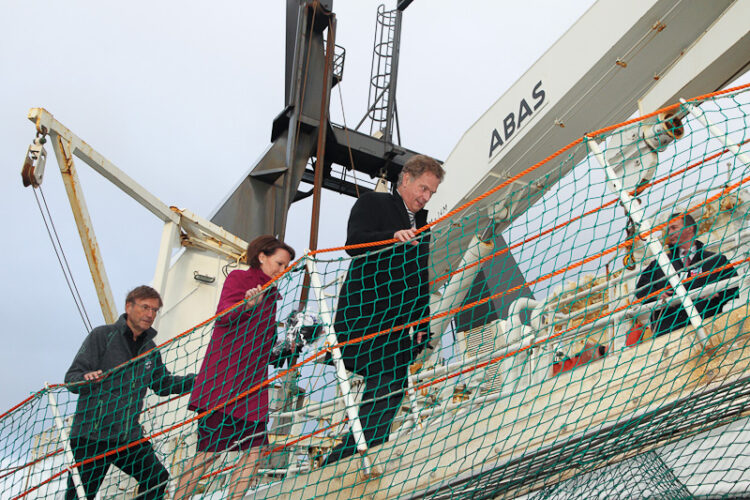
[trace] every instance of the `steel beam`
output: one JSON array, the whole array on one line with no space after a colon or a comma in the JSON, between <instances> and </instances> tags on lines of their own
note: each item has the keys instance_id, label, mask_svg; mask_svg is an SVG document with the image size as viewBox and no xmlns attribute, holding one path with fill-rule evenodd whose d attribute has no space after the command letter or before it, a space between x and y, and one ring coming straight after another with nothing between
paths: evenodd
<instances>
[{"instance_id":1,"label":"steel beam","mask_svg":"<svg viewBox=\"0 0 750 500\"><path fill-rule=\"evenodd\" d=\"M28 115L28 119L36 124L37 130L43 133L54 132L70 145L70 154L78 157L100 174L165 222L169 220L173 222L178 222L177 216L171 211L169 207L139 184L55 119L53 115L42 108L32 108Z\"/></svg>"},{"instance_id":2,"label":"steel beam","mask_svg":"<svg viewBox=\"0 0 750 500\"><path fill-rule=\"evenodd\" d=\"M58 134L57 130L50 130L49 134L60 170L79 234L95 287L102 312L106 323L113 323L119 318L104 265L103 259L95 236L93 227L74 165L73 156L73 146L69 140Z\"/></svg>"}]
</instances>

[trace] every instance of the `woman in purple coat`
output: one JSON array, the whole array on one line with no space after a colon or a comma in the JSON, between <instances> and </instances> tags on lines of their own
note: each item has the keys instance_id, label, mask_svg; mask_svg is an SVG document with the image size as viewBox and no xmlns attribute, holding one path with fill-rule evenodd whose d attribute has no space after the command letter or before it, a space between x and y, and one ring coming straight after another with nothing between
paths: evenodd
<instances>
[{"instance_id":1,"label":"woman in purple coat","mask_svg":"<svg viewBox=\"0 0 750 500\"><path fill-rule=\"evenodd\" d=\"M267 444L266 427L268 416L268 394L264 388L238 398L242 394L266 380L271 351L275 340L276 303L280 296L275 286L260 294L262 286L283 271L294 258L294 250L274 237L268 235L258 237L248 245L247 258L250 269L232 271L225 281L217 309L217 313L244 299L247 303L217 318L209 345L190 397L189 408L199 413L214 410L199 420L197 454L186 466L178 482L175 498L189 497L194 492L200 478L220 451L243 451L232 473L229 485L230 499L243 498L258 468L261 447Z\"/></svg>"}]
</instances>

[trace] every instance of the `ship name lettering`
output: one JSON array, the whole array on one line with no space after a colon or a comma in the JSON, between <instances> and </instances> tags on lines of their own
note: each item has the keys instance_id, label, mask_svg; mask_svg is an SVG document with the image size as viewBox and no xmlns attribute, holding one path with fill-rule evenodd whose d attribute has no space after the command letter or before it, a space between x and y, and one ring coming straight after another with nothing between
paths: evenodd
<instances>
[{"instance_id":1,"label":"ship name lettering","mask_svg":"<svg viewBox=\"0 0 750 500\"><path fill-rule=\"evenodd\" d=\"M501 127L492 129L489 152L490 159L498 148L502 147L524 123L544 102L546 97L546 93L542 86L541 79L533 88L531 94L531 99L522 98L518 106L518 113L512 112L507 115L502 121Z\"/></svg>"}]
</instances>

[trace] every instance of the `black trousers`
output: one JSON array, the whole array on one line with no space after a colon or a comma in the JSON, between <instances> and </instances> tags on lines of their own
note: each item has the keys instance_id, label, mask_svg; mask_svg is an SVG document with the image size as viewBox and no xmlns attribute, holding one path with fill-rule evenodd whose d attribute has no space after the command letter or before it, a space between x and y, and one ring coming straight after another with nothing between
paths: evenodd
<instances>
[{"instance_id":1,"label":"black trousers","mask_svg":"<svg viewBox=\"0 0 750 500\"><path fill-rule=\"evenodd\" d=\"M362 399L365 403L359 407L359 416L368 448L387 442L392 422L401 404L407 383L407 366L401 366L389 372L371 373L364 376L365 388ZM350 429L342 443L333 448L323 464L327 465L333 463L343 458L350 456L356 452L356 443L353 435Z\"/></svg>"},{"instance_id":2,"label":"black trousers","mask_svg":"<svg viewBox=\"0 0 750 500\"><path fill-rule=\"evenodd\" d=\"M81 466L78 470L87 498L93 500L97 493L106 475L110 465L114 465L138 481L138 499L159 500L164 499L164 494L169 478L169 474L159 460L149 442L145 442ZM106 453L121 446L109 441L91 440L80 438L71 438L71 447L77 462ZM65 500L77 499L77 495L72 476L69 473Z\"/></svg>"}]
</instances>

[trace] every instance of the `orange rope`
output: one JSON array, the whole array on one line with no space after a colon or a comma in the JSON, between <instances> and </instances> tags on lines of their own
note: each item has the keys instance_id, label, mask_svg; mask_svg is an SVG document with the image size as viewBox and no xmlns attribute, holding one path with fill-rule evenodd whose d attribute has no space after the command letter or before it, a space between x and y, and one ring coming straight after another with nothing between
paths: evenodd
<instances>
[{"instance_id":1,"label":"orange rope","mask_svg":"<svg viewBox=\"0 0 750 500\"><path fill-rule=\"evenodd\" d=\"M41 390L36 392L32 394L23 400L19 403L15 405L1 415L0 416L0 420L4 419L8 415L18 408L22 406L33 399L42 395L45 391L45 388Z\"/></svg>"},{"instance_id":2,"label":"orange rope","mask_svg":"<svg viewBox=\"0 0 750 500\"><path fill-rule=\"evenodd\" d=\"M263 456L267 456L273 453L280 451L301 441L315 436L316 435L331 429L348 421L348 417L345 417L343 421L329 425L329 426L322 428L293 440L285 443L263 453ZM236 467L236 465L230 465L213 472L201 476L200 480L208 479L215 476L232 469Z\"/></svg>"},{"instance_id":3,"label":"orange rope","mask_svg":"<svg viewBox=\"0 0 750 500\"><path fill-rule=\"evenodd\" d=\"M592 323L598 320L638 304L658 295L671 287L667 286L651 293L641 298L627 303L611 311L607 311L582 322L568 329L554 334L526 346L471 367L469 367L457 373L445 376L423 384L410 390L416 391L414 392L428 387L497 362L520 353L526 350L540 345L581 327ZM750 258L745 258L696 275L682 280L681 283L685 284L697 278L720 272L725 269L731 268L744 263L750 262Z\"/></svg>"},{"instance_id":4,"label":"orange rope","mask_svg":"<svg viewBox=\"0 0 750 500\"><path fill-rule=\"evenodd\" d=\"M421 233L448 218L483 199L540 167L542 165L582 142L583 137L572 142L508 180L430 223L416 231L417 234ZM622 123L603 128L585 135L585 137L594 137L615 129L650 118L657 115L677 108L681 104L674 104L637 118L632 119ZM213 321L217 318L231 311L245 303L243 300L218 312L213 316L191 328L157 346L158 349L191 333L197 329ZM310 252L310 256L322 253L386 245L399 242L394 238L388 240L315 250ZM692 98L687 102L694 102L717 96L739 91L750 87L750 83L736 87ZM263 286L261 292L265 291L268 287L272 285L285 275L304 259L304 256L297 259L281 273ZM113 369L113 372L152 352L148 351ZM611 204L617 202L615 200L607 203ZM548 234L550 230L539 235ZM88 382L80 382L77 384L83 384Z\"/></svg>"},{"instance_id":5,"label":"orange rope","mask_svg":"<svg viewBox=\"0 0 750 500\"><path fill-rule=\"evenodd\" d=\"M539 238L545 235L562 228L571 223L593 214L618 202L619 198L615 198L602 205L560 224L494 253L464 267L436 278L429 285L448 279L457 274L471 268L484 263L509 251ZM717 158L730 151L727 147L720 151L698 161L686 167L670 173L659 179L647 183L639 187L640 192L648 188L652 187L691 170L707 162ZM749 138L737 144L740 146L750 142ZM635 196L635 190L628 193L632 196Z\"/></svg>"},{"instance_id":6,"label":"orange rope","mask_svg":"<svg viewBox=\"0 0 750 500\"><path fill-rule=\"evenodd\" d=\"M594 138L607 132L648 119L659 114L668 112L678 108L682 104L676 103L653 112L624 122L606 127L586 134L582 137L577 139L555 152L495 187L447 213L441 217L417 230L416 234L421 233L482 200L537 169L541 166L580 143L586 138ZM387 245L399 241L394 238L377 242L365 243L354 245L335 247L313 251L309 255L316 255L320 253ZM711 93L689 99L687 102L694 102L742 90L750 87L750 83L724 90Z\"/></svg>"},{"instance_id":7,"label":"orange rope","mask_svg":"<svg viewBox=\"0 0 750 500\"><path fill-rule=\"evenodd\" d=\"M51 452L46 454L39 458L20 466L10 469L10 472L0 475L0 479L1 479L14 474L19 471L36 464L46 459L56 455L64 451L63 447Z\"/></svg>"},{"instance_id":8,"label":"orange rope","mask_svg":"<svg viewBox=\"0 0 750 500\"><path fill-rule=\"evenodd\" d=\"M569 332L621 311L656 296L671 286L667 286L610 311L605 312L589 319L575 326L535 342L530 345L466 368L459 372L442 377L412 388L414 392L484 367L520 353L528 349L542 344ZM291 446L301 441L331 429L348 421L348 416L343 421L339 422L292 440L264 453L265 456ZM746 258L719 267L681 280L681 283L686 284L695 279L717 273L744 263L750 262L750 258ZM234 467L230 466L215 473L201 477L204 479Z\"/></svg>"},{"instance_id":9,"label":"orange rope","mask_svg":"<svg viewBox=\"0 0 750 500\"><path fill-rule=\"evenodd\" d=\"M624 242L558 270L554 271L534 280L469 304L403 325L377 332L331 346L326 347L267 380L258 384L232 399L216 407L148 436L95 457L89 458L72 466L77 467L119 452L181 427L261 389L290 372L336 348L359 343L387 332L398 331L415 326L480 305L501 296L541 282L590 262L613 252L628 244ZM492 189L478 196L416 231L419 234L489 196L535 170L549 161L582 142L586 138L593 138L615 129L623 127L678 108L681 104L673 104L649 114L591 132L567 145ZM243 300L154 348L158 349L183 337L247 302ZM365 248L395 243L399 240L393 239L311 251L309 255L350 249ZM707 204L713 202L750 179L746 177L686 212L690 213ZM694 102L746 89L750 84L740 86L692 98L687 102ZM261 293L296 266L305 257L300 257L280 274L261 287ZM59 472L13 499L22 498L38 488L65 473L67 469ZM536 343L511 353L480 364L475 369L519 353L539 343ZM641 238L664 228L671 221L667 221L637 236ZM111 370L110 374L150 353L153 349ZM1 415L0 419L40 393L39 391ZM543 341L552 339L571 330L567 330L553 335ZM413 389L419 390L438 381ZM627 305L613 311L619 311Z\"/></svg>"}]
</instances>

